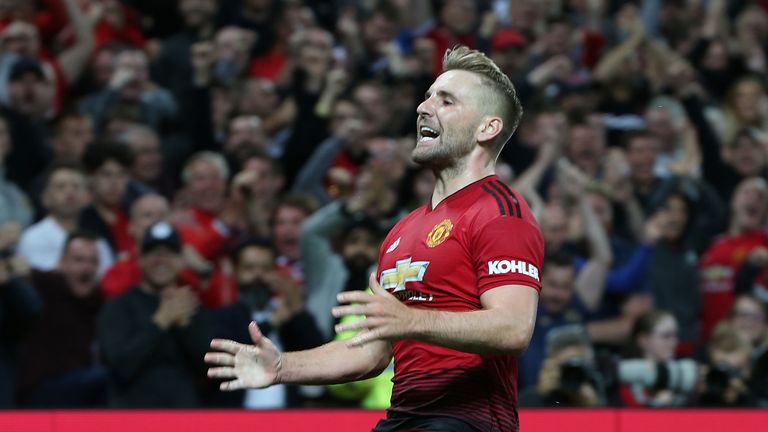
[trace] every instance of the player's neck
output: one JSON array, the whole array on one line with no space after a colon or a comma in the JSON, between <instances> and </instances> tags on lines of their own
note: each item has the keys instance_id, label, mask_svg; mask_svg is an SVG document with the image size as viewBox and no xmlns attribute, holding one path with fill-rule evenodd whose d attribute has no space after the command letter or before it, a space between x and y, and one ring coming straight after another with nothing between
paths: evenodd
<instances>
[{"instance_id":1,"label":"player's neck","mask_svg":"<svg viewBox=\"0 0 768 432\"><path fill-rule=\"evenodd\" d=\"M436 182L431 201L432 208L434 208L441 202L452 194L473 183L495 173L495 163L486 157L476 157L476 154L470 154L467 158L459 162L454 166L441 169L435 171Z\"/></svg>"}]
</instances>

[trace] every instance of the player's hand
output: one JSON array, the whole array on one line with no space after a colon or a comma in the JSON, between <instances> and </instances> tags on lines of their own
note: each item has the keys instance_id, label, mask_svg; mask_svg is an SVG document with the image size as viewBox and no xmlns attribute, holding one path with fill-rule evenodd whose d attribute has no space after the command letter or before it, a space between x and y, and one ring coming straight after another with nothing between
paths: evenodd
<instances>
[{"instance_id":1,"label":"player's hand","mask_svg":"<svg viewBox=\"0 0 768 432\"><path fill-rule=\"evenodd\" d=\"M264 388L277 383L281 367L282 355L271 341L262 334L255 322L251 322L249 326L249 332L254 344L250 345L243 344L230 340L216 339L212 340L210 346L218 352L207 352L203 360L215 367L208 368L208 377L215 378L234 379L220 383L220 389L225 392L247 388Z\"/></svg>"},{"instance_id":2,"label":"player's hand","mask_svg":"<svg viewBox=\"0 0 768 432\"><path fill-rule=\"evenodd\" d=\"M394 296L381 287L376 278L375 273L371 273L369 282L373 295L363 291L353 291L340 293L337 297L339 302L349 304L345 306L340 306L333 308L332 312L335 317L342 317L350 315L364 315L363 319L352 322L335 325L336 333L352 330L360 332L346 342L349 347L361 346L369 342L380 340L392 340L404 338L415 328L415 311L404 304Z\"/></svg>"}]
</instances>

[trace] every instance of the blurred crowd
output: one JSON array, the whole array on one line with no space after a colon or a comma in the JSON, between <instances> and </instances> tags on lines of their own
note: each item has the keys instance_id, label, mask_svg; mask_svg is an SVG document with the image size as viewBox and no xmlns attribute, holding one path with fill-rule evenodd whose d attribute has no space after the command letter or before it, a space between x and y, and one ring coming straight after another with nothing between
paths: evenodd
<instances>
[{"instance_id":1,"label":"blurred crowd","mask_svg":"<svg viewBox=\"0 0 768 432\"><path fill-rule=\"evenodd\" d=\"M248 342L247 324L253 320L283 350L306 349L349 334L336 335L330 310L339 291L365 289L387 230L403 215L428 201L435 181L432 173L411 163L417 105L439 70L445 49L460 44L485 52L513 79L525 111L520 127L502 153L496 174L523 194L539 220L546 244L538 318L530 347L520 360L520 406L768 406L768 2L764 0L154 0L0 0L0 407L222 407L271 408L321 406L387 407L392 369L369 381L328 387L288 386L223 394L205 375L203 356L213 336Z\"/></svg>"}]
</instances>

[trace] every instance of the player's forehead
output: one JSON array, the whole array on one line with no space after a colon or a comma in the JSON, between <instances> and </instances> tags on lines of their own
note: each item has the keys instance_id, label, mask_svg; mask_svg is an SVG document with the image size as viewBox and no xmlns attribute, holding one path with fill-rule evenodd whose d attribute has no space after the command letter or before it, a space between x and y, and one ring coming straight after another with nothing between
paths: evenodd
<instances>
[{"instance_id":1,"label":"player's forehead","mask_svg":"<svg viewBox=\"0 0 768 432\"><path fill-rule=\"evenodd\" d=\"M443 93L452 95L460 99L466 99L476 95L483 85L481 77L475 73L463 70L450 70L438 76L427 92L428 95L439 93Z\"/></svg>"}]
</instances>

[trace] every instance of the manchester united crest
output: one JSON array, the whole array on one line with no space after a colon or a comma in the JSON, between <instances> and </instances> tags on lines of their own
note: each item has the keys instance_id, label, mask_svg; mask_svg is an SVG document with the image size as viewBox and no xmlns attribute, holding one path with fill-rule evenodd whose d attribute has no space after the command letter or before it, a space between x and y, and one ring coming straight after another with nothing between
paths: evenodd
<instances>
[{"instance_id":1,"label":"manchester united crest","mask_svg":"<svg viewBox=\"0 0 768 432\"><path fill-rule=\"evenodd\" d=\"M451 232L453 228L453 225L450 219L446 219L435 225L427 236L426 243L428 247L433 248L441 244L449 237Z\"/></svg>"}]
</instances>

